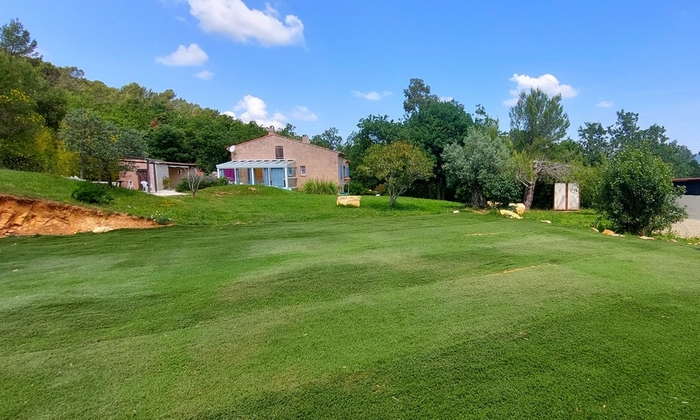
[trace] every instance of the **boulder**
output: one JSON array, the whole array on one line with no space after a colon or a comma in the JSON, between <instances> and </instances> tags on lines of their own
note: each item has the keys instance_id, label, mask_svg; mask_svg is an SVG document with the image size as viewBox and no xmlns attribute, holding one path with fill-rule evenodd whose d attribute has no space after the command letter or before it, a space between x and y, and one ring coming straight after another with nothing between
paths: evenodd
<instances>
[{"instance_id":1,"label":"boulder","mask_svg":"<svg viewBox=\"0 0 700 420\"><path fill-rule=\"evenodd\" d=\"M510 208L519 215L523 215L526 210L526 208L524 204L522 203L509 203L509 208Z\"/></svg>"},{"instance_id":2,"label":"boulder","mask_svg":"<svg viewBox=\"0 0 700 420\"><path fill-rule=\"evenodd\" d=\"M347 195L349 196L338 196L336 202L337 206L343 206L360 207L360 204L361 196L351 196Z\"/></svg>"},{"instance_id":3,"label":"boulder","mask_svg":"<svg viewBox=\"0 0 700 420\"><path fill-rule=\"evenodd\" d=\"M522 217L518 214L512 211L506 210L500 210L499 213L504 216L515 219L522 219Z\"/></svg>"}]
</instances>

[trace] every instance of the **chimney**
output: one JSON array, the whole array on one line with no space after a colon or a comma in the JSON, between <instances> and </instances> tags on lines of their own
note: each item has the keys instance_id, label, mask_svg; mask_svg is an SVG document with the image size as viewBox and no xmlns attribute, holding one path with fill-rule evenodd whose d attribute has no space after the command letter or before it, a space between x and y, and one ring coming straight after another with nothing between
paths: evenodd
<instances>
[{"instance_id":1,"label":"chimney","mask_svg":"<svg viewBox=\"0 0 700 420\"><path fill-rule=\"evenodd\" d=\"M275 132L275 127L272 125L271 125L268 130L268 134L274 134Z\"/></svg>"},{"instance_id":2,"label":"chimney","mask_svg":"<svg viewBox=\"0 0 700 420\"><path fill-rule=\"evenodd\" d=\"M309 144L309 139L308 135L304 134L302 137L302 143Z\"/></svg>"}]
</instances>

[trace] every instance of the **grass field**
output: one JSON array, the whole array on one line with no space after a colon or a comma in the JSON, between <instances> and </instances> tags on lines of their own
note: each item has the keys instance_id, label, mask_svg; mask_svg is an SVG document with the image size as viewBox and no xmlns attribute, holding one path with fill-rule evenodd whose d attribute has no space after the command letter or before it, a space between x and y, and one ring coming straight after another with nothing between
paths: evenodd
<instances>
[{"instance_id":1,"label":"grass field","mask_svg":"<svg viewBox=\"0 0 700 420\"><path fill-rule=\"evenodd\" d=\"M199 198L185 202L202 209L235 199L239 210L222 215L240 217L227 223L211 215L198 220L185 210L177 215L193 223L154 230L129 230L61 237L4 238L0 246L0 418L200 418L204 419L339 418L700 418L700 281L700 247L631 237L615 238L564 225L564 217L550 225L534 220L512 220L466 212L451 214L454 204L399 198L400 209L388 211L380 199L366 209L338 209L317 197L283 193L271 201L247 193L213 194ZM253 212L249 199L269 204L270 209ZM591 215L569 216L575 226Z\"/></svg>"}]
</instances>

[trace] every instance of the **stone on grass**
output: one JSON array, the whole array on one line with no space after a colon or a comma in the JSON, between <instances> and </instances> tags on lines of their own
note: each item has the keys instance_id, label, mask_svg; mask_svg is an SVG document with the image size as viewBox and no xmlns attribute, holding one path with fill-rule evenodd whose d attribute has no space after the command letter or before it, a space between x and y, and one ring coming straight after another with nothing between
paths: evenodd
<instances>
[{"instance_id":1,"label":"stone on grass","mask_svg":"<svg viewBox=\"0 0 700 420\"><path fill-rule=\"evenodd\" d=\"M506 210L500 210L499 213L504 216L515 219L522 219L522 217L518 214L512 211Z\"/></svg>"},{"instance_id":2,"label":"stone on grass","mask_svg":"<svg viewBox=\"0 0 700 420\"><path fill-rule=\"evenodd\" d=\"M360 207L360 204L361 196L338 196L336 204L339 206L343 206Z\"/></svg>"}]
</instances>

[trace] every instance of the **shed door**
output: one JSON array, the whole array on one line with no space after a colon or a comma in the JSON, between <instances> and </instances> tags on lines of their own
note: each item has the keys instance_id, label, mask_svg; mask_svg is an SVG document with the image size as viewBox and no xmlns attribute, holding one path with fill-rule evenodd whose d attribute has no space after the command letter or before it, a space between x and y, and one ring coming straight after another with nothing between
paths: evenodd
<instances>
[{"instance_id":1,"label":"shed door","mask_svg":"<svg viewBox=\"0 0 700 420\"><path fill-rule=\"evenodd\" d=\"M271 168L271 185L277 187L284 188L285 186L285 178L284 169L282 168Z\"/></svg>"}]
</instances>

